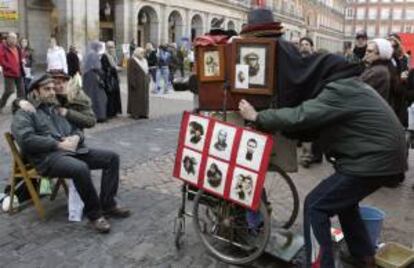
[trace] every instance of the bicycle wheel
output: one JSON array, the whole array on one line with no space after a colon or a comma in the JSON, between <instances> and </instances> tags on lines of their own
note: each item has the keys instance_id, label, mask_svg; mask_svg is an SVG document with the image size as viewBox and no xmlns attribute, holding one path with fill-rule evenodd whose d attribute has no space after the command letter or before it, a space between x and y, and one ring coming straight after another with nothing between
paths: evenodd
<instances>
[{"instance_id":1,"label":"bicycle wheel","mask_svg":"<svg viewBox=\"0 0 414 268\"><path fill-rule=\"evenodd\" d=\"M264 187L264 192L269 205L267 206L271 209L272 227L279 228L287 229L292 226L296 219L298 215L299 209L299 197L298 192L292 180L288 174L278 167L274 167L276 172L268 172L265 182Z\"/></svg>"},{"instance_id":2,"label":"bicycle wheel","mask_svg":"<svg viewBox=\"0 0 414 268\"><path fill-rule=\"evenodd\" d=\"M240 206L205 194L201 189L199 190L194 201L193 214L193 222L195 230L197 234L209 252L218 259L224 262L237 265L246 264L258 258L263 252L270 236L270 219L269 214L264 202L262 201L259 209L256 213L248 210ZM254 216L255 222L251 220Z\"/></svg>"}]
</instances>

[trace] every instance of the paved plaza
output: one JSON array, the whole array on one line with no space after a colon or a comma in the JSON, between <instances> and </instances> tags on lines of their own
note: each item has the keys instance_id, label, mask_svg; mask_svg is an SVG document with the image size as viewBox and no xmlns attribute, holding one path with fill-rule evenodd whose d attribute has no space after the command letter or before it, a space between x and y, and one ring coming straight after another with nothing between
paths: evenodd
<instances>
[{"instance_id":1,"label":"paved plaza","mask_svg":"<svg viewBox=\"0 0 414 268\"><path fill-rule=\"evenodd\" d=\"M191 219L188 219L184 247L179 252L175 249L173 241L173 224L180 202L180 182L171 177L181 115L182 111L192 109L192 94L185 92L159 96L151 96L150 104L150 119L135 121L124 115L96 127L86 132L88 146L114 150L121 155L121 183L119 193L119 202L132 210L133 214L130 218L122 220L110 220L113 227L110 234L106 235L97 234L87 227L86 220L80 223L71 223L67 221L67 204L62 192L56 201L50 202L45 197L42 201L46 208L47 218L44 222L39 219L33 207L28 207L12 217L0 212L0 267L181 267L205 267L209 268L234 267L221 263L208 255L193 231ZM382 241L394 241L410 246L414 243L414 192L410 186L414 184L413 159L414 151L410 151L410 162L412 166L404 183L396 189L383 189L368 198L363 203L379 207L387 213L382 236ZM301 202L308 191L323 178L330 174L331 168L326 163L307 169L300 169L298 173L291 174L300 194ZM4 140L0 138L0 188L3 189L10 170L10 156ZM285 263L279 261L269 255L265 255L259 261L247 267L293 267ZM11 116L7 110L0 117L0 132L3 133L9 129ZM292 229L300 234L302 217L300 215ZM125 86L122 85L123 103L125 104ZM99 173L95 172L94 177L99 182Z\"/></svg>"}]
</instances>

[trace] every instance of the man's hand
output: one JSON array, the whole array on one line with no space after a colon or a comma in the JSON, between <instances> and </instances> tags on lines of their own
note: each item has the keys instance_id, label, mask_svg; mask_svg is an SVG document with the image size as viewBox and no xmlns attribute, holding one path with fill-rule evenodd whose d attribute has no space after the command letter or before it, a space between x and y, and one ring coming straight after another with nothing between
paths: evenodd
<instances>
[{"instance_id":1,"label":"man's hand","mask_svg":"<svg viewBox=\"0 0 414 268\"><path fill-rule=\"evenodd\" d=\"M64 138L64 140L58 144L58 147L63 150L74 152L76 152L80 139L80 137L76 135L72 136L71 136Z\"/></svg>"},{"instance_id":2,"label":"man's hand","mask_svg":"<svg viewBox=\"0 0 414 268\"><path fill-rule=\"evenodd\" d=\"M29 102L26 100L20 100L18 104L21 109L26 112L35 113L36 111L35 107Z\"/></svg>"},{"instance_id":3,"label":"man's hand","mask_svg":"<svg viewBox=\"0 0 414 268\"><path fill-rule=\"evenodd\" d=\"M58 109L59 116L60 115L64 117L67 115L68 111L66 108L60 107Z\"/></svg>"},{"instance_id":4,"label":"man's hand","mask_svg":"<svg viewBox=\"0 0 414 268\"><path fill-rule=\"evenodd\" d=\"M241 116L246 120L248 120L254 122L256 121L258 114L254 108L250 103L243 99L243 100L240 101L239 106Z\"/></svg>"}]
</instances>

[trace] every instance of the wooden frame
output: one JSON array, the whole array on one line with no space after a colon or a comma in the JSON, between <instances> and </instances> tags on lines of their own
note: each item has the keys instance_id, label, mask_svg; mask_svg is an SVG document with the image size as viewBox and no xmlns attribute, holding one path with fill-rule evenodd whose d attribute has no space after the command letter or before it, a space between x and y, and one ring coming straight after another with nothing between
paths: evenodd
<instances>
[{"instance_id":1,"label":"wooden frame","mask_svg":"<svg viewBox=\"0 0 414 268\"><path fill-rule=\"evenodd\" d=\"M231 91L235 93L266 95L274 95L274 90L275 76L274 69L276 65L275 58L276 44L274 40L270 40L254 38L248 38L246 39L235 39L233 42L230 78ZM241 88L240 85L243 79L249 79L247 88L245 87ZM248 74L245 74L245 70L248 70Z\"/></svg>"},{"instance_id":2,"label":"wooden frame","mask_svg":"<svg viewBox=\"0 0 414 268\"><path fill-rule=\"evenodd\" d=\"M224 81L225 77L225 46L217 46L215 47L202 47L198 48L197 58L197 62L199 74L198 77L201 82L205 82Z\"/></svg>"}]
</instances>

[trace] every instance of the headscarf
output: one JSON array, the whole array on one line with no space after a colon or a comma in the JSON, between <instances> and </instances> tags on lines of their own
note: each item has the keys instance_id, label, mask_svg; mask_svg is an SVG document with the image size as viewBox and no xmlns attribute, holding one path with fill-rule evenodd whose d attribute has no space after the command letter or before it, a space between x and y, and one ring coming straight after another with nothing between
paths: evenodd
<instances>
[{"instance_id":1,"label":"headscarf","mask_svg":"<svg viewBox=\"0 0 414 268\"><path fill-rule=\"evenodd\" d=\"M385 60L389 60L392 58L393 52L393 48L391 42L383 38L376 38L378 39L374 39L371 41L369 42L375 43L377 47L380 59Z\"/></svg>"},{"instance_id":2,"label":"headscarf","mask_svg":"<svg viewBox=\"0 0 414 268\"><path fill-rule=\"evenodd\" d=\"M96 69L101 70L102 65L101 67L100 55L102 50L103 50L103 46L100 42L96 41L93 41L89 44L87 52L85 56L84 64L83 69L83 73L87 73L88 71Z\"/></svg>"},{"instance_id":3,"label":"headscarf","mask_svg":"<svg viewBox=\"0 0 414 268\"><path fill-rule=\"evenodd\" d=\"M145 57L145 51L142 47L138 47L134 50L133 57L133 58L137 64L138 64L145 74L148 74L149 70L148 62L147 61ZM138 57L140 53L144 55L143 56L141 59Z\"/></svg>"},{"instance_id":4,"label":"headscarf","mask_svg":"<svg viewBox=\"0 0 414 268\"><path fill-rule=\"evenodd\" d=\"M317 97L324 88L325 85L336 80L347 78L360 75L362 69L359 65L353 64L349 64L344 57L333 54L314 54L305 58L301 57L300 53L297 48L293 44L282 39L277 39L277 46L275 75L277 79L277 91L276 95L278 108L289 107L294 107L309 99Z\"/></svg>"}]
</instances>

